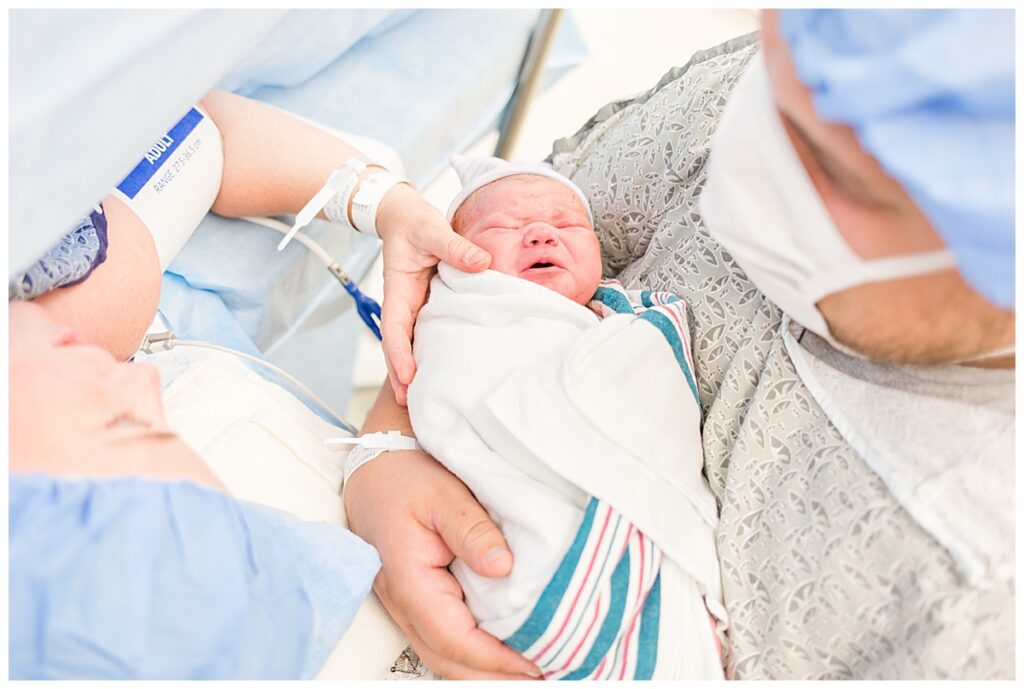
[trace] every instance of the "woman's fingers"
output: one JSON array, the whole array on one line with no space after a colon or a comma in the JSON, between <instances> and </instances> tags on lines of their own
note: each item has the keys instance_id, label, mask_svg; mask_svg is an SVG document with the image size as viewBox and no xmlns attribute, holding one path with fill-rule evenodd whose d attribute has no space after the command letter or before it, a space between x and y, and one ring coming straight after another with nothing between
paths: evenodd
<instances>
[{"instance_id":1,"label":"woman's fingers","mask_svg":"<svg viewBox=\"0 0 1024 689\"><path fill-rule=\"evenodd\" d=\"M388 378L397 402L402 406L407 406L407 396L408 384L412 379L415 373L415 363L412 352L410 336L408 329L402 322L393 320L385 320L383 316L380 325L384 357L388 372Z\"/></svg>"},{"instance_id":2,"label":"woman's fingers","mask_svg":"<svg viewBox=\"0 0 1024 689\"><path fill-rule=\"evenodd\" d=\"M378 215L378 224L384 243L384 293L381 322L383 347L392 385L400 404L406 405L406 389L416 372L411 343L416 316L426 300L430 279L438 262L444 261L464 271L474 272L486 269L490 265L491 255L454 232L443 216L413 190L403 185L398 185L387 193Z\"/></svg>"},{"instance_id":3,"label":"woman's fingers","mask_svg":"<svg viewBox=\"0 0 1024 689\"><path fill-rule=\"evenodd\" d=\"M423 233L419 248L439 258L446 263L467 272L477 272L485 269L490 265L491 257L488 252L454 232L445 222L443 226L431 228Z\"/></svg>"},{"instance_id":4,"label":"woman's fingers","mask_svg":"<svg viewBox=\"0 0 1024 689\"><path fill-rule=\"evenodd\" d=\"M390 270L386 266L384 280L384 298L380 325L383 349L393 389L400 404L406 406L406 390L416 372L411 342L416 315L425 301L431 273L429 268L413 273Z\"/></svg>"}]
</instances>

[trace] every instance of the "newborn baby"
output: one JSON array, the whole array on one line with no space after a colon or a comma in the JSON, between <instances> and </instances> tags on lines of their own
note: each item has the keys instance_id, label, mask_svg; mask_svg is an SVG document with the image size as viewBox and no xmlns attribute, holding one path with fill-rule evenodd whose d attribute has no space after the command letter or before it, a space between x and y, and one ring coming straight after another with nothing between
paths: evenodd
<instances>
[{"instance_id":1,"label":"newborn baby","mask_svg":"<svg viewBox=\"0 0 1024 689\"><path fill-rule=\"evenodd\" d=\"M615 281L602 281L600 250L587 200L576 186L546 165L509 164L494 158L456 158L452 161L464 185L447 212L454 229L492 254L491 270L471 276L442 263L417 323L414 343L417 375L409 389L409 414L420 444L467 484L504 533L516 560L511 574L501 579L482 578L457 559L451 567L480 626L537 664L547 679L722 679L720 634L726 625L712 531L717 519L714 499L703 477L700 417L683 303L669 293L627 292Z\"/></svg>"}]
</instances>

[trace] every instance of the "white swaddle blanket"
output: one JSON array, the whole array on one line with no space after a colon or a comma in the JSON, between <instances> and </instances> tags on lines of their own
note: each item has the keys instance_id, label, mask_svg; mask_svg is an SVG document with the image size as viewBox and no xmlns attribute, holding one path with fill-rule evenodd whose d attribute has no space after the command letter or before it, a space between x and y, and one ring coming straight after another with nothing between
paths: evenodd
<instances>
[{"instance_id":1,"label":"white swaddle blanket","mask_svg":"<svg viewBox=\"0 0 1024 689\"><path fill-rule=\"evenodd\" d=\"M660 307L645 295L639 318L622 292L602 286L606 318L542 286L492 271L470 275L441 263L415 330L416 376L409 390L409 413L417 436L423 447L463 480L502 530L516 559L510 576L496 579L479 576L457 559L451 567L480 626L536 662L549 678L722 678L721 664L705 607L724 621L713 529L717 521L715 501L703 477L699 406L690 365L683 303Z\"/></svg>"}]
</instances>

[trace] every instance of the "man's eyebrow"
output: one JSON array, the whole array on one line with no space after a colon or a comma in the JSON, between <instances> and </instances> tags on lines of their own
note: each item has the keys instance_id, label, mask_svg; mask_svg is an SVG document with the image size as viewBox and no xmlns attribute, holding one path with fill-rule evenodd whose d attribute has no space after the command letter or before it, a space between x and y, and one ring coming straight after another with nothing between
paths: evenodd
<instances>
[{"instance_id":1,"label":"man's eyebrow","mask_svg":"<svg viewBox=\"0 0 1024 689\"><path fill-rule=\"evenodd\" d=\"M866 183L861 176L853 172L830 152L823 148L794 120L786 113L780 110L780 115L796 136L807 148L824 173L838 188L851 197L858 201L875 206L888 206L883 198Z\"/></svg>"}]
</instances>

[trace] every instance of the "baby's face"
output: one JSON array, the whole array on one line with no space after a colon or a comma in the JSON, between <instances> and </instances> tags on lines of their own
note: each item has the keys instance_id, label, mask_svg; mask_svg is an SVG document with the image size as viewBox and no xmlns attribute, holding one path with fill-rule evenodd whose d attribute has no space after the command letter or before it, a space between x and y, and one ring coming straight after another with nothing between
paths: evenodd
<instances>
[{"instance_id":1,"label":"baby's face","mask_svg":"<svg viewBox=\"0 0 1024 689\"><path fill-rule=\"evenodd\" d=\"M578 303L585 304L593 297L601 278L600 246L581 200L572 190L554 180L535 175L515 175L489 184L472 194L452 219L455 230L492 254L491 269L530 281L553 290Z\"/></svg>"}]
</instances>

